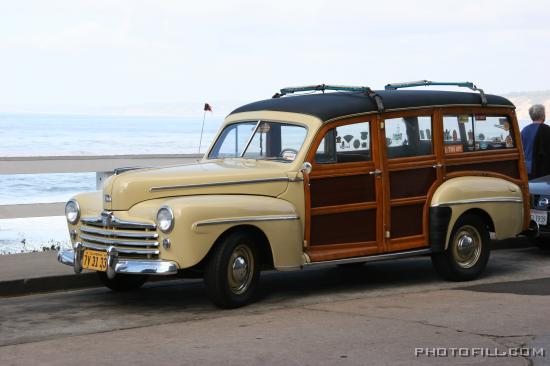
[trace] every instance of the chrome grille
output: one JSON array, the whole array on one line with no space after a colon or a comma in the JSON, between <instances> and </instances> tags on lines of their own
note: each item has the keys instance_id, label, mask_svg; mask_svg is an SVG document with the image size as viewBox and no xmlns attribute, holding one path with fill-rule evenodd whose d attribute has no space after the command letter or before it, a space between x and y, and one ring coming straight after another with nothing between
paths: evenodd
<instances>
[{"instance_id":1,"label":"chrome grille","mask_svg":"<svg viewBox=\"0 0 550 366\"><path fill-rule=\"evenodd\" d=\"M143 257L152 258L160 253L159 248L158 236L155 224L122 220L115 217L112 212L105 211L98 217L87 217L80 219L84 225L80 227L80 241L83 247L96 250L105 251L111 246L115 247L117 251L120 255Z\"/></svg>"}]
</instances>

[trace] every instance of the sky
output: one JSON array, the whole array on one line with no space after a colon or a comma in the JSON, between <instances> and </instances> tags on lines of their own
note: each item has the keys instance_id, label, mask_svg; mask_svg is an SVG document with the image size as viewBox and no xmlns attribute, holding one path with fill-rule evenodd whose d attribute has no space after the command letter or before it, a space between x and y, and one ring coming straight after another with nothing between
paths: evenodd
<instances>
[{"instance_id":1,"label":"sky","mask_svg":"<svg viewBox=\"0 0 550 366\"><path fill-rule=\"evenodd\" d=\"M204 102L211 103L215 112L225 113L243 103L268 98L283 86L326 83L370 86L379 89L389 82L426 79L442 81L473 81L488 92L497 94L550 89L550 6L547 1L465 0L369 1L325 0L231 1L48 0L0 0L0 112L97 112L122 111L148 114L159 111L189 114L200 113Z\"/></svg>"}]
</instances>

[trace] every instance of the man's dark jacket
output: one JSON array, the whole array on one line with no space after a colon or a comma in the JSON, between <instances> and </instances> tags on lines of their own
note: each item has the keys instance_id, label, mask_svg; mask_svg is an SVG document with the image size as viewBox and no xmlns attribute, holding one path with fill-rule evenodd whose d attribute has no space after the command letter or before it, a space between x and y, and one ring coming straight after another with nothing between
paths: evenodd
<instances>
[{"instance_id":1,"label":"man's dark jacket","mask_svg":"<svg viewBox=\"0 0 550 366\"><path fill-rule=\"evenodd\" d=\"M532 179L543 176L550 175L550 126L542 123L539 127L536 135L533 148L532 165L530 179Z\"/></svg>"}]
</instances>

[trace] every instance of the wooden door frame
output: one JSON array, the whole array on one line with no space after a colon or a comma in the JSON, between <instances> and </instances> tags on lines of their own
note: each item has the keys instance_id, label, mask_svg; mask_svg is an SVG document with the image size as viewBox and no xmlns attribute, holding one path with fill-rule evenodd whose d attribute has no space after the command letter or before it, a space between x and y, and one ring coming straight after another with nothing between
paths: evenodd
<instances>
[{"instance_id":1,"label":"wooden door frame","mask_svg":"<svg viewBox=\"0 0 550 366\"><path fill-rule=\"evenodd\" d=\"M346 212L361 209L376 209L376 227L375 240L378 250L374 252L365 253L365 245L371 242L359 243L345 243L330 245L322 245L329 251L346 253L346 257L363 256L377 253L383 251L381 247L383 214L382 209L383 205L381 196L383 188L380 176L374 177L375 197L375 204L369 203L364 204L360 203L316 208L311 209L311 196L310 183L313 179L365 174L377 169L381 169L381 158L379 154L379 120L377 114L367 114L365 115L342 119L326 123L318 131L306 155L305 161L312 164L312 172L304 179L305 205L305 216L304 247L306 251L311 248L311 218L315 211L326 213ZM371 161L345 163L316 163L315 155L320 144L328 131L336 127L368 121L370 128L370 139Z\"/></svg>"},{"instance_id":2,"label":"wooden door frame","mask_svg":"<svg viewBox=\"0 0 550 366\"><path fill-rule=\"evenodd\" d=\"M430 107L386 113L381 116L380 122L384 121L384 127L381 131L380 136L380 146L383 156L382 158L384 190L384 236L383 236L385 252L388 252L427 247L428 245L428 223L427 218L428 200L430 193L434 186L439 186L444 178L443 165L443 133L441 117L439 108ZM408 117L431 116L432 154L419 156L397 158L389 160L387 155L386 138L386 120L395 118ZM390 173L393 171L400 171L419 168L419 163L421 167L434 167L436 170L436 178L425 195L416 197L398 198L391 199L390 184ZM391 211L392 207L410 204L423 204L422 225L422 233L417 235L407 236L397 238L387 237L386 232L391 233ZM439 163L443 166L435 168Z\"/></svg>"}]
</instances>

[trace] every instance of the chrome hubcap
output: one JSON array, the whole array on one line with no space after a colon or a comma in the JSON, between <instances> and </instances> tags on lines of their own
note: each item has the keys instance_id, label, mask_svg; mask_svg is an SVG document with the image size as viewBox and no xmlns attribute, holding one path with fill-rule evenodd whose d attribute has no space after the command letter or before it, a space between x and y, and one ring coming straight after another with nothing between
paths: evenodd
<instances>
[{"instance_id":1,"label":"chrome hubcap","mask_svg":"<svg viewBox=\"0 0 550 366\"><path fill-rule=\"evenodd\" d=\"M231 255L228 267L228 272L229 286L232 292L236 294L242 294L247 290L252 280L254 269L254 260L252 252L248 246L240 244L236 247Z\"/></svg>"},{"instance_id":2,"label":"chrome hubcap","mask_svg":"<svg viewBox=\"0 0 550 366\"><path fill-rule=\"evenodd\" d=\"M239 256L234 260L232 268L233 268L233 273L234 279L238 282L242 282L245 280L248 268L246 261L243 257Z\"/></svg>"},{"instance_id":3,"label":"chrome hubcap","mask_svg":"<svg viewBox=\"0 0 550 366\"><path fill-rule=\"evenodd\" d=\"M463 268L472 268L477 262L481 254L482 244L481 236L475 227L471 226L463 226L457 233L453 242L453 256L459 266Z\"/></svg>"}]
</instances>

